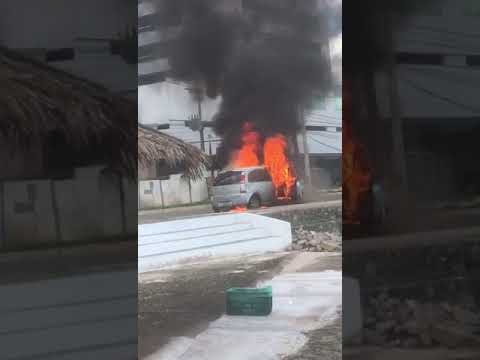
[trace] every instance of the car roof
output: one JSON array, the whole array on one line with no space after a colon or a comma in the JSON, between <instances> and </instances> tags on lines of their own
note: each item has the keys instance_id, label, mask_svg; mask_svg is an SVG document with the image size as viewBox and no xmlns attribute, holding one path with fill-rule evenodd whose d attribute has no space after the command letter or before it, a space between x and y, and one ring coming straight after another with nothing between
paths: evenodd
<instances>
[{"instance_id":1,"label":"car roof","mask_svg":"<svg viewBox=\"0 0 480 360\"><path fill-rule=\"evenodd\" d=\"M265 166L261 165L261 166L244 167L236 168L232 168L223 170L222 172L235 171L248 171L258 169L265 169Z\"/></svg>"}]
</instances>

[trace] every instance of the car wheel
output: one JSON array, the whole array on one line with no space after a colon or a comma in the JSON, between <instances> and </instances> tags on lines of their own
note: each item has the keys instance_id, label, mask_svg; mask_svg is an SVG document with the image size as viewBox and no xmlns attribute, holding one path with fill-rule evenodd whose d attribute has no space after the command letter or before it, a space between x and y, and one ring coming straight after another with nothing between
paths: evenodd
<instances>
[{"instance_id":1,"label":"car wheel","mask_svg":"<svg viewBox=\"0 0 480 360\"><path fill-rule=\"evenodd\" d=\"M248 208L253 209L257 209L261 207L261 200L259 196L257 195L253 195L250 199L248 204Z\"/></svg>"}]
</instances>

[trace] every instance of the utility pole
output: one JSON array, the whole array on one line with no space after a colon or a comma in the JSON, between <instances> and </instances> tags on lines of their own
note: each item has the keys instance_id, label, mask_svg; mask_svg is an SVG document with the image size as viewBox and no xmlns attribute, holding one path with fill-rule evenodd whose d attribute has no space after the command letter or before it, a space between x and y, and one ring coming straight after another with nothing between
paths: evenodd
<instances>
[{"instance_id":1,"label":"utility pole","mask_svg":"<svg viewBox=\"0 0 480 360\"><path fill-rule=\"evenodd\" d=\"M396 50L392 13L386 17L386 22L385 27L389 42L390 47L389 52L388 74L389 82L389 101L391 116L392 162L391 170L390 174L392 181L390 181L391 187L392 199L391 216L390 221L392 226L402 226L407 214L411 213L411 209L408 209L408 186L406 170L406 162L405 158L406 154L404 143L403 123L401 115L401 110L398 89L398 83L395 52Z\"/></svg>"},{"instance_id":2,"label":"utility pole","mask_svg":"<svg viewBox=\"0 0 480 360\"><path fill-rule=\"evenodd\" d=\"M204 133L204 128L202 120L202 101L200 96L198 99L198 111L200 126L199 130L200 134L201 149L203 151L201 152L205 152Z\"/></svg>"},{"instance_id":3,"label":"utility pole","mask_svg":"<svg viewBox=\"0 0 480 360\"><path fill-rule=\"evenodd\" d=\"M212 141L211 139L212 137L209 133L209 151L210 159L212 159ZM214 177L214 165L212 160L211 167L211 174L212 180Z\"/></svg>"},{"instance_id":4,"label":"utility pole","mask_svg":"<svg viewBox=\"0 0 480 360\"><path fill-rule=\"evenodd\" d=\"M389 42L391 45L389 57L389 64L388 68L389 76L389 96L392 126L393 164L393 169L394 177L397 179L400 192L402 198L407 192L407 185L404 142L403 123L401 116L401 112L398 89L398 82L395 57L395 40L393 31L392 18L385 24L389 35Z\"/></svg>"},{"instance_id":5,"label":"utility pole","mask_svg":"<svg viewBox=\"0 0 480 360\"><path fill-rule=\"evenodd\" d=\"M301 130L302 136L303 147L304 157L304 165L305 181L307 193L311 191L312 187L311 175L310 166L310 162L308 144L306 125L306 118L305 120L303 105L299 105L299 115L302 126Z\"/></svg>"},{"instance_id":6,"label":"utility pole","mask_svg":"<svg viewBox=\"0 0 480 360\"><path fill-rule=\"evenodd\" d=\"M203 95L204 97L203 91L201 87L196 86L191 88L187 88L187 89L193 96L196 100L197 102L197 106L198 116L195 120L197 121L198 127L197 131L198 130L200 134L200 143L202 152L205 152L204 128L204 124L202 120L202 105Z\"/></svg>"}]
</instances>

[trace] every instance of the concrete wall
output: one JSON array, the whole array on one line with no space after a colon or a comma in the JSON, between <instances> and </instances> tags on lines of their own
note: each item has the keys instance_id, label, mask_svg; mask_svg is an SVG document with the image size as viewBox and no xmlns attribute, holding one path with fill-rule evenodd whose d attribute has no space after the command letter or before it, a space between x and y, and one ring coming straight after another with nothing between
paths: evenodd
<instances>
[{"instance_id":1,"label":"concrete wall","mask_svg":"<svg viewBox=\"0 0 480 360\"><path fill-rule=\"evenodd\" d=\"M0 164L3 164L0 168L0 179L13 179L39 177L41 176L44 170L43 165L43 152L40 143L35 138L28 148L20 149L11 145L5 137L0 136L0 147L2 150L0 153Z\"/></svg>"},{"instance_id":2,"label":"concrete wall","mask_svg":"<svg viewBox=\"0 0 480 360\"><path fill-rule=\"evenodd\" d=\"M207 174L203 179L196 181L191 181L182 179L180 174L171 175L169 180L151 180L139 181L138 192L138 205L139 209L159 208L165 207L186 205L201 202L208 200L208 189L206 179Z\"/></svg>"},{"instance_id":3,"label":"concrete wall","mask_svg":"<svg viewBox=\"0 0 480 360\"><path fill-rule=\"evenodd\" d=\"M20 181L9 181L3 182L3 202L1 206L3 223L1 228L3 229L1 243L4 249L8 249L26 246L35 246L58 241L63 242L78 242L136 233L136 215L137 207L132 200L133 184L105 170L101 167L77 168L74 179L58 181L52 181L48 179L39 179ZM124 206L127 221L125 225L122 213L122 198L121 186L123 186Z\"/></svg>"}]
</instances>

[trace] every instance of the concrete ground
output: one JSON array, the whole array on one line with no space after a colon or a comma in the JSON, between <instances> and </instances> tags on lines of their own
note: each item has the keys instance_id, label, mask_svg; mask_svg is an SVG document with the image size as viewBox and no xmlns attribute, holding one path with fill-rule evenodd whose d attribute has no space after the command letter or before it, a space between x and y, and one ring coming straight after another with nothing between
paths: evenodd
<instances>
[{"instance_id":1,"label":"concrete ground","mask_svg":"<svg viewBox=\"0 0 480 360\"><path fill-rule=\"evenodd\" d=\"M301 277L306 285L304 290L311 291L316 286L326 282L314 280L315 276L324 276L334 270L341 271L341 254L327 256L320 253L279 253L260 256L242 257L203 261L197 263L139 275L139 302L138 311L139 357L153 359L178 359L180 353L199 346L206 351L201 359L214 359L213 354L209 355L208 350L212 344L211 340L216 332L222 331L222 342L234 347L240 343L231 335L241 327L243 336L263 326L282 323L291 324L281 327L281 331L292 331L291 336L272 336L264 339L273 350L278 349L280 353L296 352L287 360L320 358L336 360L341 358L341 329L339 315L335 307L318 311L323 313L313 317L307 314L290 317L275 316L243 320L236 317L225 317L225 289L235 286L252 286L260 282L267 282L274 278L273 283L288 292L290 276ZM243 357L245 349L237 346L235 351L238 358L244 360L253 359L253 356ZM316 320L332 310L333 314L330 320L323 323ZM261 359L279 359L282 358L269 352ZM243 340L255 342L257 336L252 335ZM294 329L305 325L305 334ZM308 301L313 301L316 306L321 301L313 297ZM183 359L194 359L184 354ZM248 350L253 350L257 346L250 346ZM275 341L282 338L283 342Z\"/></svg>"},{"instance_id":2,"label":"concrete ground","mask_svg":"<svg viewBox=\"0 0 480 360\"><path fill-rule=\"evenodd\" d=\"M128 270L137 268L137 238L115 242L96 244L82 245L42 250L19 251L0 254L0 271L2 275L0 278L0 285L16 283L29 282L90 273L96 273Z\"/></svg>"},{"instance_id":3,"label":"concrete ground","mask_svg":"<svg viewBox=\"0 0 480 360\"><path fill-rule=\"evenodd\" d=\"M210 204L198 205L161 209L145 210L139 211L138 216L138 223L141 224L172 220L193 217L217 215L217 213L213 212ZM253 213L264 214L271 212L277 212L297 208L307 208L313 206L317 206L315 204L333 201L341 201L342 197L342 193L337 191L338 192L326 192L320 193L316 196L315 201L298 204L271 206L272 207L255 210L248 210Z\"/></svg>"}]
</instances>

